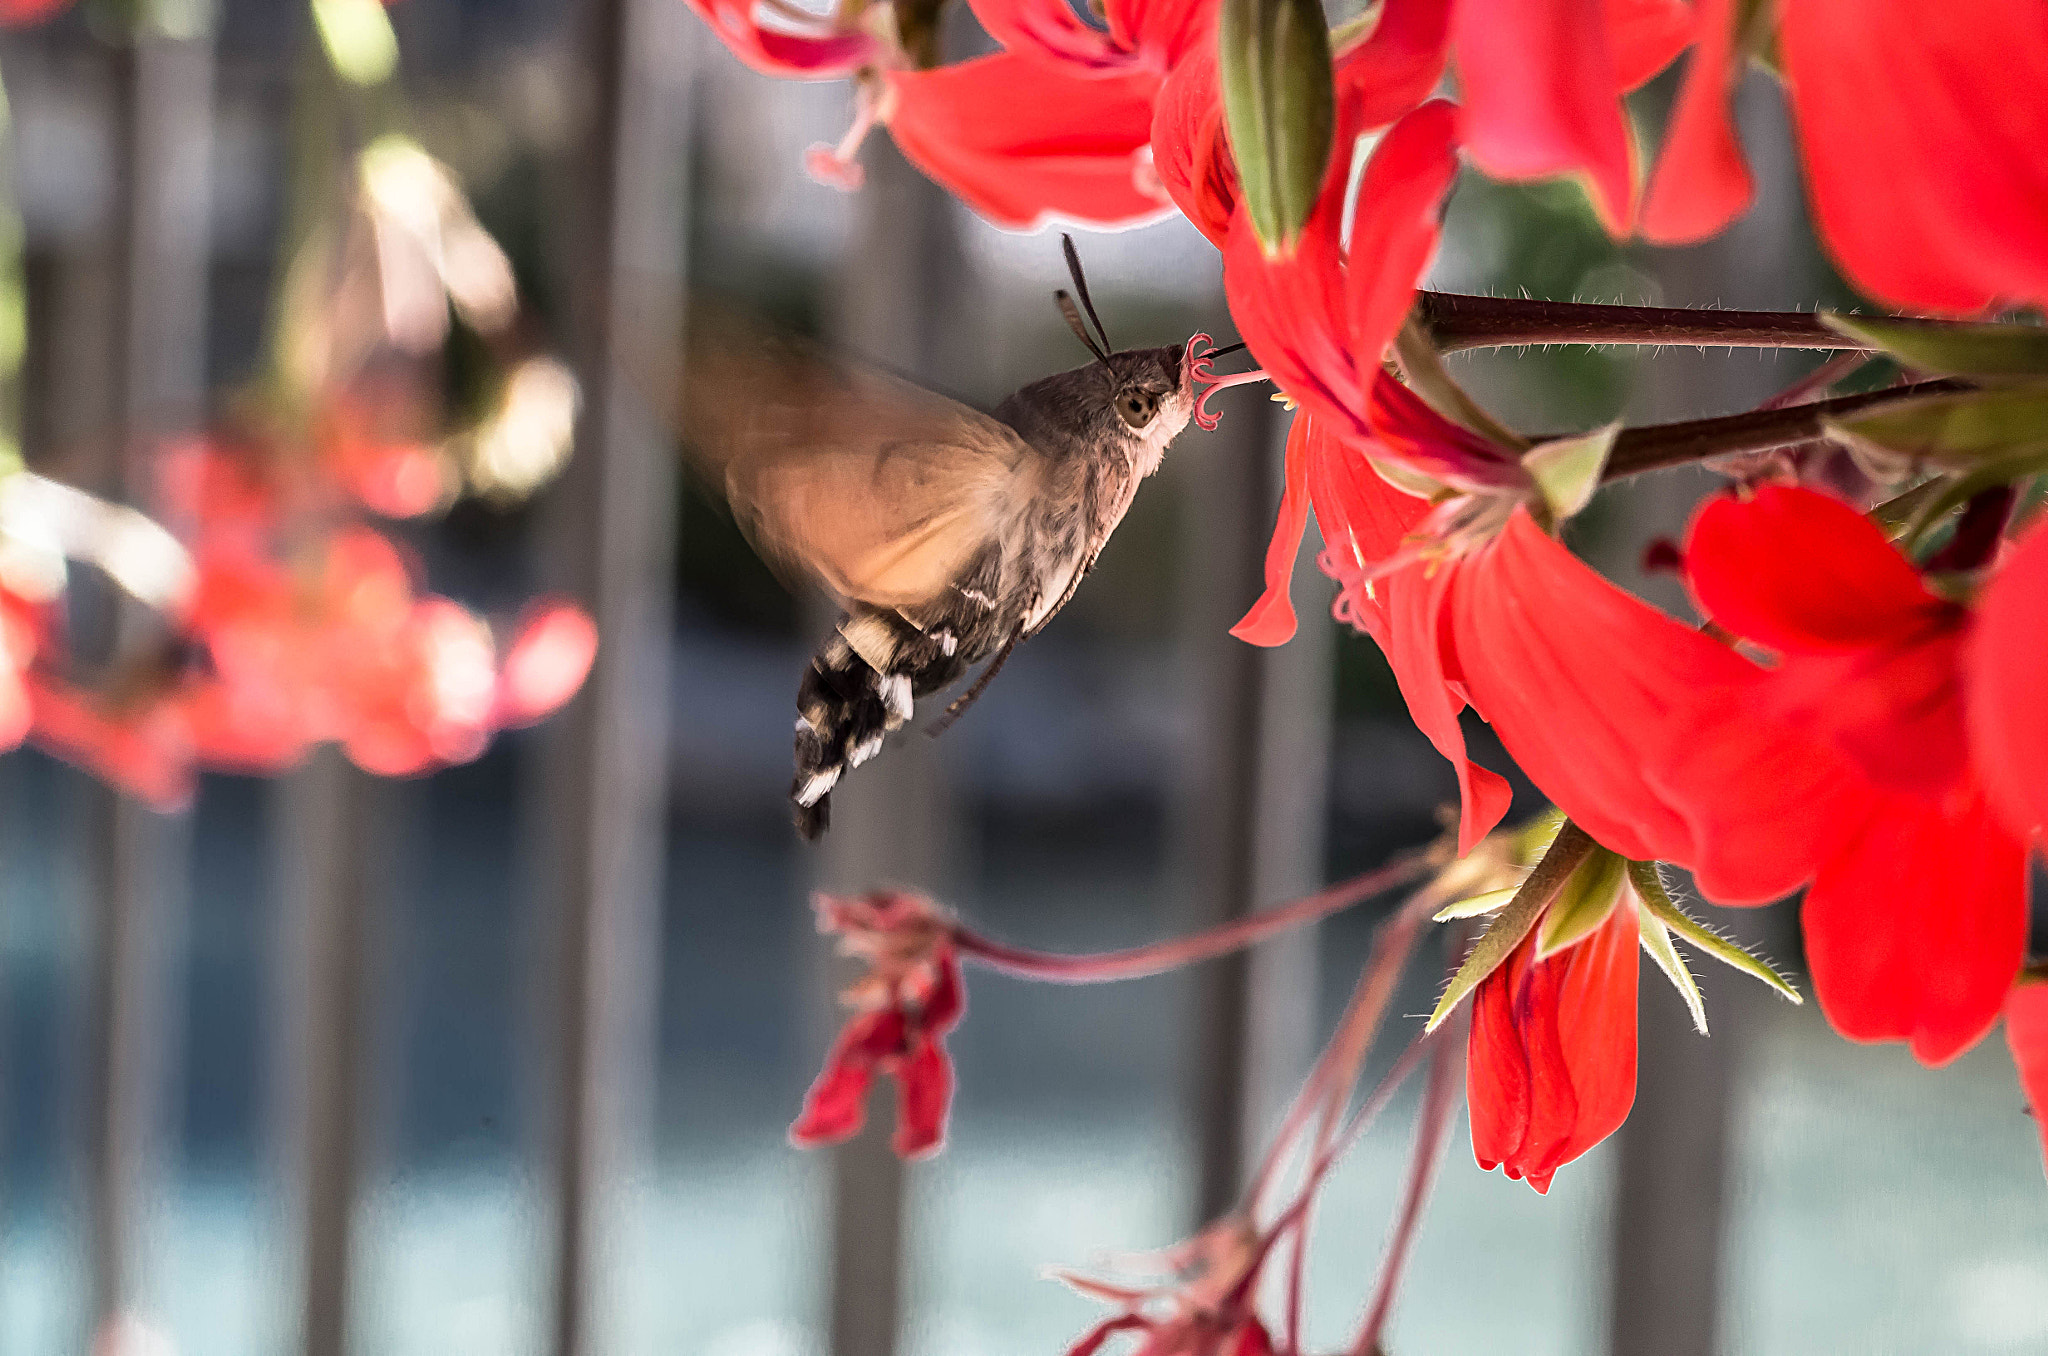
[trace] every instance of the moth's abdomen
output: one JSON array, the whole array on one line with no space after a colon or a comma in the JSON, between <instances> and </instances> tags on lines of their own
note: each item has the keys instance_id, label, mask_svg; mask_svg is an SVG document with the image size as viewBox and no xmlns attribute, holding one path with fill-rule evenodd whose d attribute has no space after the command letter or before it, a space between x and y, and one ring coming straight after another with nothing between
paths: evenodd
<instances>
[{"instance_id":1,"label":"moth's abdomen","mask_svg":"<svg viewBox=\"0 0 2048 1356\"><path fill-rule=\"evenodd\" d=\"M815 840L829 825L830 795L843 776L878 753L887 734L903 726L911 718L915 698L948 685L960 676L970 658L951 629L921 631L898 613L862 609L849 614L814 656L799 686L794 746L795 772L790 793L795 824L802 837Z\"/></svg>"}]
</instances>

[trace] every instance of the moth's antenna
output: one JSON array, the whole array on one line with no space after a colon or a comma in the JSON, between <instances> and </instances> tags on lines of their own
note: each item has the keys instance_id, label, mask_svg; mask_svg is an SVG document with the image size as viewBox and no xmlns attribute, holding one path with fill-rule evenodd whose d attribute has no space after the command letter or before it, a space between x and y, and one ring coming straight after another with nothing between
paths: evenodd
<instances>
[{"instance_id":1,"label":"moth's antenna","mask_svg":"<svg viewBox=\"0 0 2048 1356\"><path fill-rule=\"evenodd\" d=\"M1093 322L1101 343L1101 352L1106 353L1114 351L1114 347L1109 341L1104 327L1093 305L1074 243L1070 235L1062 233L1063 254L1077 292L1089 319Z\"/></svg>"},{"instance_id":2,"label":"moth's antenna","mask_svg":"<svg viewBox=\"0 0 2048 1356\"><path fill-rule=\"evenodd\" d=\"M1064 289L1055 292L1056 301L1070 328L1098 360L1107 364L1108 353L1087 330L1072 297Z\"/></svg>"}]
</instances>

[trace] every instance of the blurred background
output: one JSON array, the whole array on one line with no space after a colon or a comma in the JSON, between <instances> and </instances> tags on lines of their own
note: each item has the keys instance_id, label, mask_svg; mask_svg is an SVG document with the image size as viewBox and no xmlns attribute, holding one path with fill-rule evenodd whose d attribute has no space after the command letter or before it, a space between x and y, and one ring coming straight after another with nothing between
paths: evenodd
<instances>
[{"instance_id":1,"label":"blurred background","mask_svg":"<svg viewBox=\"0 0 2048 1356\"><path fill-rule=\"evenodd\" d=\"M34 751L0 758L0 1353L701 1353L705 1356L1001 1356L1060 1352L1099 1312L1040 1272L1173 1243L1226 1204L1356 976L1374 906L1235 963L1102 989L1048 990L972 972L950 1146L936 1161L898 1166L879 1127L839 1152L799 1154L783 1135L837 1025L838 968L810 923L811 890L916 885L1002 939L1067 952L1134 944L1295 897L1433 837L1452 776L1412 727L1371 642L1334 627L1310 543L1295 577L1301 636L1263 653L1224 635L1258 592L1286 416L1255 393L1232 393L1219 432L1185 434L1075 601L943 741L907 740L849 781L828 842L805 849L787 823L790 706L801 666L831 617L758 564L719 505L688 486L657 411L690 295L715 293L981 404L1083 358L1051 303L1063 277L1055 234L999 234L941 198L876 138L858 195L806 179L802 152L848 125L848 89L765 80L731 60L678 0L407 0L390 8L400 65L378 95L328 119L344 142L400 128L451 170L512 263L536 334L578 373L583 405L569 470L528 501L474 493L400 530L437 590L487 609L547 585L579 592L604 632L598 671L570 711L433 777L377 782L327 753L282 781L208 776L189 815L120 809L85 776ZM1562 1172L1548 1197L1477 1169L1457 1132L1388 1342L1392 1354L2048 1351L2048 1217L2035 1134L1996 1040L1939 1072L1831 1037L1817 1013L1707 974L1713 1038L1694 1037L1676 994L1645 981L1640 1101L1623 1134ZM338 0L193 0L153 12L113 3L0 35L26 287L18 423L30 465L76 477L118 426L167 438L209 426L263 370L325 67ZM1576 189L1462 185L1432 286L1606 301L1785 309L1849 300L1808 238L1777 91L1758 83L1741 100L1763 198L1723 241L1662 253L1608 243ZM1750 407L1811 366L1799 355L1574 350L1460 357L1456 368L1505 419L1532 433L1692 417ZM1109 334L1125 348L1229 331L1215 253L1179 219L1078 241ZM1311 1339L1341 1345L1364 1302L1406 1166L1406 1106L1397 1106L1341 1169L1323 1213L1311 1279ZM1577 546L1628 586L1683 606L1635 564L1714 481L1685 472L1615 489L1575 526ZM1799 970L1788 906L1714 919ZM1443 958L1422 956L1398 1010L1404 1040L1430 1005ZM1650 130L1671 96L1669 75L1636 100ZM1479 760L1508 766L1477 724Z\"/></svg>"}]
</instances>

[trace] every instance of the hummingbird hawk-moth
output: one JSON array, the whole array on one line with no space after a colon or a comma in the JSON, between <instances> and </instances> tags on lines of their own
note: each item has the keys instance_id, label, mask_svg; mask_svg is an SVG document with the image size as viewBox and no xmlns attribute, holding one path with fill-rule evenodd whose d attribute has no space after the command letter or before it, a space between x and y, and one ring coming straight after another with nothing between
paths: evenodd
<instances>
[{"instance_id":1,"label":"hummingbird hawk-moth","mask_svg":"<svg viewBox=\"0 0 2048 1356\"><path fill-rule=\"evenodd\" d=\"M796 829L807 839L826 830L832 789L911 719L916 700L949 687L985 658L990 665L936 728L974 700L1017 643L1039 632L1068 602L1168 447L1196 413L1208 358L1206 335L1179 346L1114 351L1092 303L1071 240L1062 237L1068 266L1093 333L1065 290L1055 299L1094 361L1025 386L986 414L890 375L782 340L694 325L686 356L682 432L699 467L723 493L747 536L773 563L817 580L844 609L833 634L820 646L798 685L791 798Z\"/></svg>"}]
</instances>

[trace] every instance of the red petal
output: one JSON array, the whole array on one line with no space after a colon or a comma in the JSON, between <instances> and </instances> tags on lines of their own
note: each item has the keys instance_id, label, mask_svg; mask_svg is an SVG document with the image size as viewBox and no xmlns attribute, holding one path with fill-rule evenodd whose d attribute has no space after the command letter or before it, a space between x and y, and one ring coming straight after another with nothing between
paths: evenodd
<instances>
[{"instance_id":1,"label":"red petal","mask_svg":"<svg viewBox=\"0 0 2048 1356\"><path fill-rule=\"evenodd\" d=\"M1239 1329L1228 1356L1274 1356L1274 1348L1270 1337L1263 1325L1255 1318L1248 1318Z\"/></svg>"},{"instance_id":2,"label":"red petal","mask_svg":"<svg viewBox=\"0 0 2048 1356\"><path fill-rule=\"evenodd\" d=\"M1148 184L1142 155L1149 142L1157 77L1146 73L1093 80L1028 57L999 53L928 71L896 71L887 75L894 104L887 123L904 156L994 224L1017 229L1029 228L1052 213L1100 225L1125 225L1153 217L1172 204L1163 192Z\"/></svg>"},{"instance_id":3,"label":"red petal","mask_svg":"<svg viewBox=\"0 0 2048 1356\"><path fill-rule=\"evenodd\" d=\"M865 1100L879 1058L901 1049L904 1031L901 1014L886 1011L862 1014L849 1021L838 1036L822 1070L806 1094L799 1116L789 1131L791 1142L803 1148L843 1141L858 1133L865 1121Z\"/></svg>"},{"instance_id":4,"label":"red petal","mask_svg":"<svg viewBox=\"0 0 2048 1356\"><path fill-rule=\"evenodd\" d=\"M1693 691L1701 686L1737 681L1749 667L1739 656L1612 586L1538 529L1520 507L1498 541L1462 564L1453 597L1456 653L1469 700L1492 725L1515 761L1561 809L1603 844L1631 858L1690 864L1691 830L1650 779L1649 754L1663 746Z\"/></svg>"},{"instance_id":5,"label":"red petal","mask_svg":"<svg viewBox=\"0 0 2048 1356\"><path fill-rule=\"evenodd\" d=\"M1475 163L1490 175L1515 181L1582 172L1590 178L1593 203L1611 232L1624 234L1630 221L1632 201L1630 146L1617 93L1619 84L1603 0L1466 0L1458 6L1453 34L1465 111L1464 139Z\"/></svg>"},{"instance_id":6,"label":"red petal","mask_svg":"<svg viewBox=\"0 0 2048 1356\"><path fill-rule=\"evenodd\" d=\"M1313 419L1304 411L1293 420L1286 445L1284 487L1275 530L1265 561L1266 590L1231 631L1232 636L1257 646L1282 645L1292 638L1298 626L1290 594L1292 571L1305 532L1310 503L1307 482L1307 466Z\"/></svg>"},{"instance_id":7,"label":"red petal","mask_svg":"<svg viewBox=\"0 0 2048 1356\"><path fill-rule=\"evenodd\" d=\"M1514 1016L1528 1062L1530 1086L1530 1116L1522 1142L1502 1166L1510 1178L1526 1178L1537 1191L1544 1193L1572 1135L1580 1112L1561 1030L1563 964L1561 958L1527 963L1527 969L1514 985ZM1533 952L1534 935L1523 944Z\"/></svg>"},{"instance_id":8,"label":"red petal","mask_svg":"<svg viewBox=\"0 0 2048 1356\"><path fill-rule=\"evenodd\" d=\"M1941 1065L1971 1047L1993 1024L2024 959L2028 924L2026 847L2002 828L1974 796L1948 814L1932 809L1916 796L1890 795L1840 854L1822 868L1807 896L1802 917L1809 966L1820 1005L1838 1032L1852 1040L1909 1040L1916 1059Z\"/></svg>"},{"instance_id":9,"label":"red petal","mask_svg":"<svg viewBox=\"0 0 2048 1356\"><path fill-rule=\"evenodd\" d=\"M2035 980L2018 984L2007 997L2004 1008L2006 1037L2038 1134L2042 1137L2044 1158L2048 1158L2048 982Z\"/></svg>"},{"instance_id":10,"label":"red petal","mask_svg":"<svg viewBox=\"0 0 2048 1356\"><path fill-rule=\"evenodd\" d=\"M1362 413L1366 386L1351 354L1344 271L1338 243L1344 200L1344 176L1333 173L1293 252L1273 259L1267 256L1241 202L1224 246L1224 283L1230 311L1240 333L1263 368L1285 393L1336 431L1366 434Z\"/></svg>"},{"instance_id":11,"label":"red petal","mask_svg":"<svg viewBox=\"0 0 2048 1356\"><path fill-rule=\"evenodd\" d=\"M1633 1105L1637 1072L1638 924L1633 907L1625 903L1592 935L1549 962L1564 962L1565 974L1559 1001L1559 1031L1577 1107L1571 1134L1558 1151L1556 1166L1575 1160L1620 1127Z\"/></svg>"},{"instance_id":12,"label":"red petal","mask_svg":"<svg viewBox=\"0 0 2048 1356\"><path fill-rule=\"evenodd\" d=\"M1442 416L1408 387L1382 371L1372 387L1367 416L1380 446L1379 455L1447 485L1466 490L1523 489L1529 485L1529 475L1513 453Z\"/></svg>"},{"instance_id":13,"label":"red petal","mask_svg":"<svg viewBox=\"0 0 2048 1356\"><path fill-rule=\"evenodd\" d=\"M1887 541L1880 529L1844 504L1809 489L1773 485L1760 488L1748 503L1724 495L1711 500L1696 515L1685 545L1688 582L1703 612L1736 634L1788 655L1909 641L1921 637L1943 604L1926 590L1916 570Z\"/></svg>"},{"instance_id":14,"label":"red petal","mask_svg":"<svg viewBox=\"0 0 2048 1356\"><path fill-rule=\"evenodd\" d=\"M1440 84L1448 56L1451 0L1385 0L1379 18L1365 40L1337 53L1332 66L1341 108L1340 126L1364 130L1387 125L1420 103Z\"/></svg>"},{"instance_id":15,"label":"red petal","mask_svg":"<svg viewBox=\"0 0 2048 1356\"><path fill-rule=\"evenodd\" d=\"M970 0L970 7L986 33L1011 52L1061 63L1080 69L1118 70L1131 65L1131 55L1119 47L1108 31L1086 24L1064 0Z\"/></svg>"},{"instance_id":16,"label":"red petal","mask_svg":"<svg viewBox=\"0 0 2048 1356\"><path fill-rule=\"evenodd\" d=\"M1481 1169L1489 1171L1507 1161L1518 1151L1527 1130L1530 1111L1529 1067L1515 1015L1509 971L1524 949L1533 949L1533 941L1525 942L1509 960L1480 982L1474 993L1471 1030L1468 1037L1467 1102L1474 1156Z\"/></svg>"},{"instance_id":17,"label":"red petal","mask_svg":"<svg viewBox=\"0 0 2048 1356\"><path fill-rule=\"evenodd\" d=\"M1784 896L1808 881L1861 828L1872 812L1878 794L1842 751L1780 721L1757 718L1770 673L1753 667L1745 678L1693 688L1649 754L1652 781L1667 801L1678 807L1692 832L1694 880L1705 897L1721 905L1763 904Z\"/></svg>"},{"instance_id":18,"label":"red petal","mask_svg":"<svg viewBox=\"0 0 2048 1356\"><path fill-rule=\"evenodd\" d=\"M892 1145L897 1155L907 1158L933 1153L942 1147L954 1084L950 1062L941 1045L934 1039L919 1039L894 1073L898 1082L898 1114Z\"/></svg>"},{"instance_id":19,"label":"red petal","mask_svg":"<svg viewBox=\"0 0 2048 1356\"><path fill-rule=\"evenodd\" d=\"M691 6L743 62L754 69L773 76L820 79L842 76L878 59L882 52L875 37L862 30L800 34L762 25L753 18L757 0L687 0Z\"/></svg>"},{"instance_id":20,"label":"red petal","mask_svg":"<svg viewBox=\"0 0 2048 1356\"><path fill-rule=\"evenodd\" d=\"M962 1020L967 1005L958 957L948 942L940 948L934 959L937 975L931 992L925 997L917 1025L925 1033L936 1036L950 1030Z\"/></svg>"},{"instance_id":21,"label":"red petal","mask_svg":"<svg viewBox=\"0 0 2048 1356\"><path fill-rule=\"evenodd\" d=\"M1158 72L1168 72L1195 51L1212 46L1218 6L1211 0L1109 0L1105 8L1111 33L1120 44L1134 53L1142 67Z\"/></svg>"},{"instance_id":22,"label":"red petal","mask_svg":"<svg viewBox=\"0 0 2048 1356\"><path fill-rule=\"evenodd\" d=\"M1605 11L1618 79L1616 88L1621 92L1630 92L1663 71L1694 36L1694 6L1683 0L1606 0Z\"/></svg>"},{"instance_id":23,"label":"red petal","mask_svg":"<svg viewBox=\"0 0 2048 1356\"><path fill-rule=\"evenodd\" d=\"M2048 159L2039 154L2048 137L2048 21L2038 0L1961 0L1934 23L1923 0L1789 0L1781 6L1779 36L1816 222L1849 279L1881 301L1907 308L1970 313L1995 300L2038 301L2048 297ZM1883 185L1912 185L1911 193L1882 192Z\"/></svg>"},{"instance_id":24,"label":"red petal","mask_svg":"<svg viewBox=\"0 0 2048 1356\"><path fill-rule=\"evenodd\" d=\"M567 702L579 690L594 661L598 643L597 629L588 614L575 604L556 600L545 600L529 605L526 616L508 650L499 679L498 720L502 724L523 725L542 719Z\"/></svg>"},{"instance_id":25,"label":"red petal","mask_svg":"<svg viewBox=\"0 0 2048 1356\"><path fill-rule=\"evenodd\" d=\"M1437 249L1443 201L1457 173L1455 105L1434 99L1397 121L1376 146L1362 176L1348 252L1347 287L1351 359L1356 371L1377 369L1413 303L1414 291Z\"/></svg>"},{"instance_id":26,"label":"red petal","mask_svg":"<svg viewBox=\"0 0 2048 1356\"><path fill-rule=\"evenodd\" d=\"M1967 712L1975 761L1996 808L2010 827L2024 836L2048 824L2048 700L2043 700L2043 676L2048 674L2048 627L2041 624L2041 602L2048 597L2048 530L2036 530L2011 554L1978 600L1976 620L1966 645Z\"/></svg>"},{"instance_id":27,"label":"red petal","mask_svg":"<svg viewBox=\"0 0 2048 1356\"><path fill-rule=\"evenodd\" d=\"M1734 127L1730 101L1743 67L1734 50L1736 17L1734 0L1696 0L1698 39L1641 215L1640 228L1646 239L1659 244L1689 244L1716 234L1748 209L1755 189Z\"/></svg>"},{"instance_id":28,"label":"red petal","mask_svg":"<svg viewBox=\"0 0 2048 1356\"><path fill-rule=\"evenodd\" d=\"M1239 183L1223 129L1217 66L1214 54L1203 50L1178 65L1159 89L1150 134L1156 173L1177 206L1218 249L1225 248L1237 204Z\"/></svg>"}]
</instances>

